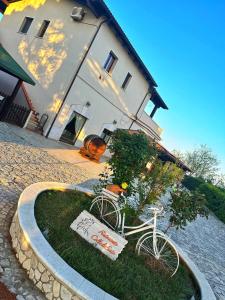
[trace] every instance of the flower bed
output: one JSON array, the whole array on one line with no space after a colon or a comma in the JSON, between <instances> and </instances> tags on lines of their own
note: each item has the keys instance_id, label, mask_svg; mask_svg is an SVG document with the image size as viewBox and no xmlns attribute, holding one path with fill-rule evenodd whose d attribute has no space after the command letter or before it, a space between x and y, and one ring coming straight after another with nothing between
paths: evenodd
<instances>
[{"instance_id":1,"label":"flower bed","mask_svg":"<svg viewBox=\"0 0 225 300\"><path fill-rule=\"evenodd\" d=\"M70 229L70 225L82 210L89 209L91 201L90 197L81 192L73 191L64 192L56 191L48 191L41 194L36 201L35 210L35 214L38 225L50 244L61 257L72 267L90 281L114 296L120 299L161 299L163 294L163 299L190 299L194 292L192 281L186 268L181 266L177 274L172 278L168 278L164 272L158 272L157 267L153 268L145 264L143 257L138 257L134 252L134 242L130 241L118 259L114 262L94 248Z\"/></svg>"},{"instance_id":2,"label":"flower bed","mask_svg":"<svg viewBox=\"0 0 225 300\"><path fill-rule=\"evenodd\" d=\"M13 245L18 259L27 272L30 278L35 284L39 288L45 293L47 299L67 300L90 299L102 299L107 300L115 298L101 289L78 273L78 272L69 266L53 249L38 228L34 214L34 207L39 194L40 196L39 200L46 195L40 193L45 191L49 194L51 205L48 209L48 226L55 220L57 225L59 215L64 217L61 221L61 226L67 226L64 224L66 215L70 210L68 204L63 201L66 209L62 210L54 201L55 192L49 192L49 190L65 191L60 195L69 196L68 190L73 190L77 189L87 194L89 191L78 186L51 182L43 182L34 184L25 189L21 195L19 201L17 211L14 217L10 230ZM177 286L178 292L182 292L177 283L184 283L183 288L188 287L189 291L182 291L186 293L185 299L187 299L191 287L191 294L193 290L192 281L189 276L187 269L190 269L201 291L201 300L209 299L214 300L215 298L209 285L197 268L183 252L179 249L180 253L188 267L181 269L179 275L183 278L177 278L173 288ZM112 293L125 289L119 283L125 268L129 269L129 263L126 264L126 256L129 255L129 262L133 260L134 255L132 243L129 243L124 252L121 257L116 262L118 271L113 278L107 276L107 282L111 282L115 285L115 289ZM97 258L95 259L105 262L101 265L108 273L113 263L106 257L101 256L98 251L89 245L87 246L91 247L87 251ZM142 280L146 286L152 284L152 286L159 284L160 276L147 268L148 273L151 272L152 278L147 281L148 277L142 276ZM161 282L162 291L157 291L159 296L153 299L162 299L162 294L164 299L170 299L167 290L172 282L169 278L169 282ZM96 262L92 268L92 273L94 277L93 282L97 282L98 278L103 275L101 269L95 269ZM131 290L137 292L141 292L138 283L140 278L136 272ZM77 258L77 263L86 257L85 250ZM74 215L71 214L71 219L76 217L79 212L72 209ZM75 250L76 243L72 245L73 241L70 239L71 251ZM81 263L91 268L90 260ZM59 242L64 235L64 230L55 242ZM46 230L44 233L49 240L50 231ZM76 203L76 199L69 197L72 204ZM134 296L129 299L140 299L139 295L135 298ZM171 299L180 299L176 295ZM68 255L65 250L62 256ZM151 293L144 298L149 299ZM74 240L75 232L72 231ZM86 203L85 199L82 204Z\"/></svg>"}]
</instances>

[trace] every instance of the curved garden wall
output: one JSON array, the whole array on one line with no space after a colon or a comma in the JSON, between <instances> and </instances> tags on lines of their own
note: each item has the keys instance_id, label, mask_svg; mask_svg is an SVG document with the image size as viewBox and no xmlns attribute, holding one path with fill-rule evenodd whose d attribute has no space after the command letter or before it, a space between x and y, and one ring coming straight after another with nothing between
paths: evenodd
<instances>
[{"instance_id":1,"label":"curved garden wall","mask_svg":"<svg viewBox=\"0 0 225 300\"><path fill-rule=\"evenodd\" d=\"M42 192L46 190L69 190L76 189L91 195L91 191L78 186L60 183L46 182L33 184L24 190L19 199L17 211L14 217L11 225L10 232L12 239L13 248L15 249L17 257L24 269L26 269L29 277L40 290L45 294L47 299L62 300L95 299L111 300L115 298L93 284L82 276L68 265L64 261L52 248L42 234L37 225L34 214L34 207L37 196ZM209 285L204 276L190 259L178 248L179 253L181 257L188 266L200 287L201 295L201 300L212 300L216 299Z\"/></svg>"}]
</instances>

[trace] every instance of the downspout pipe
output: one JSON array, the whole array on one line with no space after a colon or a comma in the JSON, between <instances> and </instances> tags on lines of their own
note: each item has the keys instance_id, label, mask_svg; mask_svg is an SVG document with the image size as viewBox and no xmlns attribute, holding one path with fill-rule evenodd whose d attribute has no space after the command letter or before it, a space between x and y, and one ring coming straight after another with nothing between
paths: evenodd
<instances>
[{"instance_id":1,"label":"downspout pipe","mask_svg":"<svg viewBox=\"0 0 225 300\"><path fill-rule=\"evenodd\" d=\"M98 26L98 27L83 57L76 71L68 88L60 106L57 113L55 115L52 123L51 124L50 129L49 127L48 131L46 135L46 139L48 137L57 118L65 102L72 87L83 64L86 58L89 53L92 46L99 32L99 31L104 23L106 23L110 21L110 19L104 19Z\"/></svg>"},{"instance_id":2,"label":"downspout pipe","mask_svg":"<svg viewBox=\"0 0 225 300\"><path fill-rule=\"evenodd\" d=\"M149 95L147 94L151 94L151 90L149 88L148 90L144 96L144 97L139 107L138 108L138 109L130 126L129 127L130 130L136 120L138 119L138 114L140 111L145 101L147 96Z\"/></svg>"}]
</instances>

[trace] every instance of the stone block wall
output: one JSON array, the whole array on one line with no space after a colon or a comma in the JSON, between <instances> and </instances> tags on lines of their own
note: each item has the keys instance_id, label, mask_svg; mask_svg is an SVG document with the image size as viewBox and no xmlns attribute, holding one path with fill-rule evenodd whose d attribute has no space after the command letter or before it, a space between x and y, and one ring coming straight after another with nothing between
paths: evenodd
<instances>
[{"instance_id":1,"label":"stone block wall","mask_svg":"<svg viewBox=\"0 0 225 300\"><path fill-rule=\"evenodd\" d=\"M10 233L12 240L12 245L16 253L16 256L23 267L26 270L29 277L34 283L45 295L47 299L52 300L80 300L84 299L77 295L66 286L65 283L60 282L46 267L36 255L32 249L29 243L29 239L25 237L20 226L17 213L16 213L13 219L10 229Z\"/></svg>"}]
</instances>

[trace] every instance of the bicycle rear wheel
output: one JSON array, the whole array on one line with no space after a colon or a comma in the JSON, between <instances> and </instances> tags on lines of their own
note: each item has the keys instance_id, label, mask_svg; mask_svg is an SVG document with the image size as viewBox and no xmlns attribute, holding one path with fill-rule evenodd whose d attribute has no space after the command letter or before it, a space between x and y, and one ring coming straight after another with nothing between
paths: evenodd
<instances>
[{"instance_id":1,"label":"bicycle rear wheel","mask_svg":"<svg viewBox=\"0 0 225 300\"><path fill-rule=\"evenodd\" d=\"M111 200L103 196L98 196L98 197L94 199L91 206L89 211L92 214L106 225L112 229L115 230L120 226L121 218L118 206Z\"/></svg>"},{"instance_id":2,"label":"bicycle rear wheel","mask_svg":"<svg viewBox=\"0 0 225 300\"><path fill-rule=\"evenodd\" d=\"M146 260L146 264L153 268L164 271L171 277L174 276L178 269L179 265L179 256L177 251L174 245L165 237L161 235L156 233L156 250L154 249L153 244L153 234L148 235L140 241L136 248L138 253L138 255L142 255L145 256Z\"/></svg>"}]
</instances>

